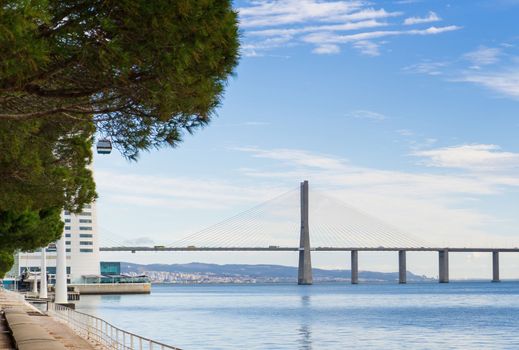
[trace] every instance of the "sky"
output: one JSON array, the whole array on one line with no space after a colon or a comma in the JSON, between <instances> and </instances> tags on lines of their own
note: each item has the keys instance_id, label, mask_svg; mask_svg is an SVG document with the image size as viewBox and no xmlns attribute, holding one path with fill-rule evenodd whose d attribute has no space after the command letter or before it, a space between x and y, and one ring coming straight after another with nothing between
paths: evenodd
<instances>
[{"instance_id":1,"label":"sky","mask_svg":"<svg viewBox=\"0 0 519 350\"><path fill-rule=\"evenodd\" d=\"M460 246L519 247L519 35L519 0L432 1L408 0L383 1L253 0L233 2L240 15L241 59L235 75L230 77L223 101L210 125L186 138L177 148L143 153L137 162L129 162L116 153L95 156L94 167L99 196L97 204L101 241L105 246L112 243L166 245L297 187L302 180L309 180L311 191L321 191L435 246ZM215 263L265 263L297 265L296 253L178 253L102 253L102 259L152 263L182 263L196 261ZM491 254L451 254L451 277L456 278L490 278ZM397 253L360 253L359 270L397 271ZM437 253L408 253L408 269L416 273L437 276ZM313 267L349 269L348 253L313 253ZM502 278L519 278L519 255L501 254Z\"/></svg>"}]
</instances>

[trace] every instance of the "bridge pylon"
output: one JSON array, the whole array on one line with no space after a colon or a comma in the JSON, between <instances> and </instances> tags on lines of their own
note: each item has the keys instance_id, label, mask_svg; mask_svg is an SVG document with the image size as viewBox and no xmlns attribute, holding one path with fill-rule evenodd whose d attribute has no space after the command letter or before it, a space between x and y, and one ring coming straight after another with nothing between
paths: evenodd
<instances>
[{"instance_id":1,"label":"bridge pylon","mask_svg":"<svg viewBox=\"0 0 519 350\"><path fill-rule=\"evenodd\" d=\"M298 285L309 285L313 284L311 259L309 225L309 192L308 181L304 180L301 184L301 189L300 193L301 201L301 228L300 235L299 256L298 279Z\"/></svg>"}]
</instances>

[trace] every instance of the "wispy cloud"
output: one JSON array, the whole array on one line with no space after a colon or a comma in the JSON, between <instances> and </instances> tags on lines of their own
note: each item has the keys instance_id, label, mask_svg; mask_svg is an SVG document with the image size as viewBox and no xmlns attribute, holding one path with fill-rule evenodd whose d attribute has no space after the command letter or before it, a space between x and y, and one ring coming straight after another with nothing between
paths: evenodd
<instances>
[{"instance_id":1,"label":"wispy cloud","mask_svg":"<svg viewBox=\"0 0 519 350\"><path fill-rule=\"evenodd\" d=\"M340 48L338 45L330 44L325 44L316 47L311 51L317 54L335 54L340 52Z\"/></svg>"},{"instance_id":2,"label":"wispy cloud","mask_svg":"<svg viewBox=\"0 0 519 350\"><path fill-rule=\"evenodd\" d=\"M358 41L354 43L353 42L353 47L359 51L362 54L369 56L379 56L380 54L380 44L372 42L373 41L362 40L364 41Z\"/></svg>"},{"instance_id":3,"label":"wispy cloud","mask_svg":"<svg viewBox=\"0 0 519 350\"><path fill-rule=\"evenodd\" d=\"M262 52L274 49L289 43L295 45L305 43L314 45L312 52L319 54L335 54L340 52L342 44L351 43L353 48L357 49L360 53L371 56L378 56L380 43L372 41L387 36L414 35L425 35L438 34L459 29L459 27L453 25L436 28L403 30L397 29L385 31L372 31L372 29L389 26L402 26L402 23L391 23L391 19L403 16L404 12L387 10L383 8L375 8L369 1L341 0L330 1L310 0L256 0L250 2L250 6L239 7L240 24L245 34L245 42L242 46L243 54L247 56L261 56ZM431 12L427 18L410 17L405 20L406 27L439 20L438 14ZM349 36L343 34L348 32L354 32Z\"/></svg>"},{"instance_id":4,"label":"wispy cloud","mask_svg":"<svg viewBox=\"0 0 519 350\"><path fill-rule=\"evenodd\" d=\"M159 176L145 175L123 174L112 171L97 171L95 175L97 184L105 199L114 203L121 203L138 206L177 209L223 209L248 203L253 203L259 198L267 199L279 193L280 189L276 188L269 190L237 185L228 181L199 178L199 179L171 176Z\"/></svg>"},{"instance_id":5,"label":"wispy cloud","mask_svg":"<svg viewBox=\"0 0 519 350\"><path fill-rule=\"evenodd\" d=\"M298 34L314 32L319 31L326 31L330 32L339 31L349 31L370 28L378 27L387 25L387 23L377 21L372 19L373 20L368 20L356 22L352 22L340 24L329 25L311 26L296 28L286 28L266 29L262 30L250 31L248 34L252 36L265 36L265 37L285 35L290 35L292 36Z\"/></svg>"},{"instance_id":6,"label":"wispy cloud","mask_svg":"<svg viewBox=\"0 0 519 350\"><path fill-rule=\"evenodd\" d=\"M432 150L428 153L412 154L436 165L454 166L464 172L441 173L429 172L427 166L420 171L392 171L359 166L334 155L319 154L299 149L277 149L239 148L235 150L250 153L252 156L279 162L278 166L272 165L265 168L250 168L242 170L243 174L255 178L277 182L295 182L304 178L321 185L321 190L330 191L336 196L370 213L405 229L410 229L429 241L452 244L499 245L507 240L502 237L485 233L483 227L496 219L474 209L462 209L465 201L473 201L475 197L501 194L510 187L519 188L519 180L514 169L510 168L511 159L518 155L502 151L496 146L480 146L461 150L461 145L450 148ZM494 172L480 171L484 160L494 162ZM472 161L463 161L463 157L469 157L473 154Z\"/></svg>"},{"instance_id":7,"label":"wispy cloud","mask_svg":"<svg viewBox=\"0 0 519 350\"><path fill-rule=\"evenodd\" d=\"M515 99L519 99L519 67L514 67L506 70L490 72L469 72L463 73L460 77L452 79L453 81L473 83L487 88L498 93Z\"/></svg>"},{"instance_id":8,"label":"wispy cloud","mask_svg":"<svg viewBox=\"0 0 519 350\"><path fill-rule=\"evenodd\" d=\"M519 153L508 152L502 151L499 146L490 144L472 144L418 151L413 152L412 155L423 158L422 163L431 167L454 168L462 169L472 171L505 171L511 169L519 169Z\"/></svg>"},{"instance_id":9,"label":"wispy cloud","mask_svg":"<svg viewBox=\"0 0 519 350\"><path fill-rule=\"evenodd\" d=\"M241 26L245 28L252 27L289 25L301 23L316 22L326 22L349 21L360 20L372 18L386 18L400 15L401 13L393 12L395 13L388 12L383 9L375 9L366 7L366 1L330 1L324 2L316 0L276 0L272 1L261 0L252 2L251 6L239 8Z\"/></svg>"},{"instance_id":10,"label":"wispy cloud","mask_svg":"<svg viewBox=\"0 0 519 350\"><path fill-rule=\"evenodd\" d=\"M404 21L404 25L411 25L427 23L436 22L441 20L441 19L435 12L431 11L430 11L427 17L410 17L405 19Z\"/></svg>"},{"instance_id":11,"label":"wispy cloud","mask_svg":"<svg viewBox=\"0 0 519 350\"><path fill-rule=\"evenodd\" d=\"M344 35L339 35L328 33L317 33L308 35L303 38L304 41L317 44L328 43L345 43L376 39L386 37L408 35L418 35L423 36L430 35L434 35L447 32L459 30L462 27L451 25L453 26L437 27L430 27L425 29L382 31L363 32L354 34Z\"/></svg>"},{"instance_id":12,"label":"wispy cloud","mask_svg":"<svg viewBox=\"0 0 519 350\"><path fill-rule=\"evenodd\" d=\"M414 135L414 132L411 130L407 129L400 129L396 131L396 132L402 136L407 136L405 137L412 136Z\"/></svg>"},{"instance_id":13,"label":"wispy cloud","mask_svg":"<svg viewBox=\"0 0 519 350\"><path fill-rule=\"evenodd\" d=\"M477 50L464 54L463 57L474 65L473 68L479 68L480 66L494 64L499 61L499 57L502 53L502 49L498 48L491 48L483 46L480 46Z\"/></svg>"},{"instance_id":14,"label":"wispy cloud","mask_svg":"<svg viewBox=\"0 0 519 350\"><path fill-rule=\"evenodd\" d=\"M347 114L348 117L359 119L367 119L371 120L380 121L384 120L388 118L386 115L376 112L367 110L356 110Z\"/></svg>"},{"instance_id":15,"label":"wispy cloud","mask_svg":"<svg viewBox=\"0 0 519 350\"><path fill-rule=\"evenodd\" d=\"M459 82L469 83L483 87L500 95L518 100L519 98L519 57L514 46L489 47L481 45L476 49L454 58L450 62L442 61L424 60L419 63L407 66L402 69L405 72L438 76L443 76L447 81L461 83Z\"/></svg>"},{"instance_id":16,"label":"wispy cloud","mask_svg":"<svg viewBox=\"0 0 519 350\"><path fill-rule=\"evenodd\" d=\"M429 60L425 60L421 62L403 68L403 71L413 73L420 74L435 75L439 75L443 74L443 69L450 64L446 62L434 62Z\"/></svg>"},{"instance_id":17,"label":"wispy cloud","mask_svg":"<svg viewBox=\"0 0 519 350\"><path fill-rule=\"evenodd\" d=\"M233 150L250 153L255 157L258 158L272 159L285 162L289 164L293 164L311 168L326 169L341 169L346 162L344 159L336 158L331 156L303 151L304 150L284 149L267 150L251 147L240 147Z\"/></svg>"}]
</instances>

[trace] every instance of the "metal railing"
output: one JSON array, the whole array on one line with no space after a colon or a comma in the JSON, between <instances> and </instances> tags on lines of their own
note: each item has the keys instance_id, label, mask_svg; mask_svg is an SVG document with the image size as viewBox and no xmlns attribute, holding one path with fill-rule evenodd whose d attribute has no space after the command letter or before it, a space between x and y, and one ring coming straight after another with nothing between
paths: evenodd
<instances>
[{"instance_id":1,"label":"metal railing","mask_svg":"<svg viewBox=\"0 0 519 350\"><path fill-rule=\"evenodd\" d=\"M100 318L80 312L74 310L65 306L53 303L48 303L48 314L56 319L65 323L83 338L110 349L117 350L181 350L178 348L168 345L128 332L116 327Z\"/></svg>"}]
</instances>

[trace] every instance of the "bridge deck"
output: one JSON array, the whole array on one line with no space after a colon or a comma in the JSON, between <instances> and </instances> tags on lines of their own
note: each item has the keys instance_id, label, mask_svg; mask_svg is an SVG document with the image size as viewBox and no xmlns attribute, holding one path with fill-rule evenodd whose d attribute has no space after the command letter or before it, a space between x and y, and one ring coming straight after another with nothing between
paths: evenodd
<instances>
[{"instance_id":1,"label":"bridge deck","mask_svg":"<svg viewBox=\"0 0 519 350\"><path fill-rule=\"evenodd\" d=\"M316 247L310 249L313 251L441 251L446 250L450 252L519 252L519 247L509 248L488 248L474 247L476 248L466 247L455 248L447 247ZM101 247L99 251L108 251L117 252L127 251L131 252L144 251L151 251L155 252L166 251L299 251L300 247L164 247L160 246L154 247L139 247Z\"/></svg>"}]
</instances>

